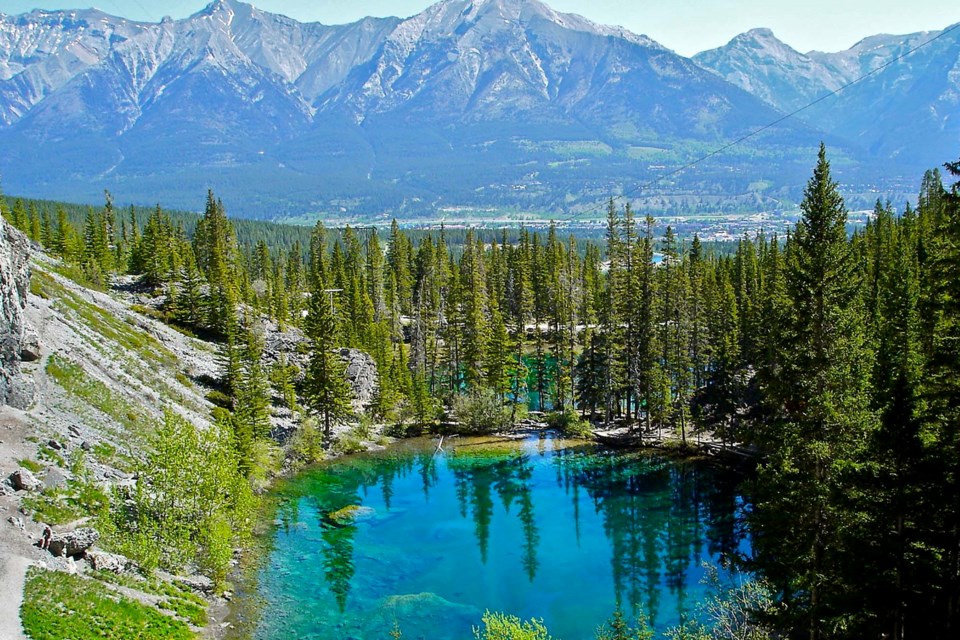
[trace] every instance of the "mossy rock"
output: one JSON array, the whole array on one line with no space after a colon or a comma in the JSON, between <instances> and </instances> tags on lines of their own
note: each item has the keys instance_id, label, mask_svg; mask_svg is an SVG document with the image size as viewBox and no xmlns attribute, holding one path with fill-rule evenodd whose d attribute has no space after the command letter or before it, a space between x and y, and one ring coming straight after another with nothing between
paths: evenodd
<instances>
[{"instance_id":1,"label":"mossy rock","mask_svg":"<svg viewBox=\"0 0 960 640\"><path fill-rule=\"evenodd\" d=\"M369 617L366 622L362 638L377 638L386 637L397 623L403 631L403 637L431 637L430 629L435 629L438 624L447 625L451 628L467 628L480 620L483 612L473 606L450 601L432 592L414 594L400 594L389 596L380 600L376 609L377 613Z\"/></svg>"},{"instance_id":2,"label":"mossy rock","mask_svg":"<svg viewBox=\"0 0 960 640\"><path fill-rule=\"evenodd\" d=\"M371 507L356 505L351 505L327 514L326 520L336 525L343 526L374 518L377 512Z\"/></svg>"}]
</instances>

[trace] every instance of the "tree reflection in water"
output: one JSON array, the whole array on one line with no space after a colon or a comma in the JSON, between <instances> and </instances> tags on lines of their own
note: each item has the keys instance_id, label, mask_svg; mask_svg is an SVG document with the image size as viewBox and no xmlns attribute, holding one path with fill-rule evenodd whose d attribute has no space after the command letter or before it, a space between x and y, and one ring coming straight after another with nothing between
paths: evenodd
<instances>
[{"instance_id":1,"label":"tree reflection in water","mask_svg":"<svg viewBox=\"0 0 960 640\"><path fill-rule=\"evenodd\" d=\"M618 605L635 615L642 610L655 625L667 600L670 616L693 616L702 590L690 597L702 573L701 561L736 553L745 543L736 475L707 469L703 464L670 460L656 455L604 453L589 445L562 446L543 438L520 445L513 443L486 445L466 441L437 454L433 444L408 445L380 454L343 459L292 481L284 488L277 520L280 530L293 537L301 513L315 513L319 528L317 561L325 583L341 614L350 610L360 626L369 623L370 607L383 606L390 593L430 595L443 603L466 603L480 611L497 603L474 602L491 588L510 605L530 608L530 615L551 616L535 607L553 607L579 585L567 581L555 596L559 543L588 554L587 569L608 561L613 596L605 616ZM479 561L476 568L461 575L437 564L469 562L468 556L430 558L434 549L464 544L456 522L470 522ZM382 512L369 522L332 521L329 516L345 507L373 504ZM529 587L521 587L505 574L516 569L502 557L516 535L516 560ZM358 557L385 572L378 577L357 575ZM379 546L358 549L358 536L375 537ZM454 584L433 586L428 580L430 570ZM395 538L413 535L428 539L399 541ZM381 594L364 593L372 583ZM546 570L548 574L543 584L537 577ZM545 547L551 550L547 561L542 555ZM562 526L564 542L557 541ZM566 523L555 522L561 513Z\"/></svg>"}]
</instances>

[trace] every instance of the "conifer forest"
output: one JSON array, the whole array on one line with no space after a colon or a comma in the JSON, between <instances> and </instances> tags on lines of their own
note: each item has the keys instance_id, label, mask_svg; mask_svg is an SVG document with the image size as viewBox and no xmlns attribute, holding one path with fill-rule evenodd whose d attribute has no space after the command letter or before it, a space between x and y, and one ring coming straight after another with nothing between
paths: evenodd
<instances>
[{"instance_id":1,"label":"conifer forest","mask_svg":"<svg viewBox=\"0 0 960 640\"><path fill-rule=\"evenodd\" d=\"M214 417L242 476L262 474L261 443L271 438L270 406L280 403L315 431L304 455L322 458L335 426L355 417L339 348L353 348L373 357L380 377L370 417L399 436L447 433L450 414L458 415L460 433L493 431L531 411L545 412L552 424L573 434L618 425L641 445L675 432L682 452L704 438L747 453L756 462L746 481L753 552L739 561L768 584L773 602L750 614L754 638L957 638L960 629L960 161L923 174L916 207L878 201L866 227L852 229L823 145L801 200L801 219L787 235L746 235L729 247L655 231L654 220L610 199L603 240L562 235L555 224L546 230L404 232L401 228L298 228L230 220L225 203L209 192L203 216L114 207L110 194L99 209L13 198L2 200L4 217L62 263L64 272L89 287L104 289L117 275L133 275L164 303L154 315L186 332L215 341L220 372ZM307 367L262 363L264 324L304 332Z\"/></svg>"}]
</instances>

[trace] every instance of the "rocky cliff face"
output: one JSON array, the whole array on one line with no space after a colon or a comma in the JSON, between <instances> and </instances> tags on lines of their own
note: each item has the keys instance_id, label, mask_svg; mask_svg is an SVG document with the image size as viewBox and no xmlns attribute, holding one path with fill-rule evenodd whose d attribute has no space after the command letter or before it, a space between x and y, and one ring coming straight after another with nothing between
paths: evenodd
<instances>
[{"instance_id":1,"label":"rocky cliff face","mask_svg":"<svg viewBox=\"0 0 960 640\"><path fill-rule=\"evenodd\" d=\"M21 353L25 330L24 325L24 312L29 284L29 245L26 237L5 221L0 221L0 404L8 404L17 408L25 408L30 404L31 396L28 387L20 376Z\"/></svg>"},{"instance_id":2,"label":"rocky cliff face","mask_svg":"<svg viewBox=\"0 0 960 640\"><path fill-rule=\"evenodd\" d=\"M374 400L378 389L379 377L376 363L370 355L357 349L344 348L336 350L345 367L345 374L352 393L351 404L352 410L358 414L368 411ZM278 362L282 356L291 364L298 368L297 383L302 382L309 360L303 348L306 342L303 332L298 329L289 327L281 331L275 323L269 322L264 325L264 364L269 367Z\"/></svg>"}]
</instances>

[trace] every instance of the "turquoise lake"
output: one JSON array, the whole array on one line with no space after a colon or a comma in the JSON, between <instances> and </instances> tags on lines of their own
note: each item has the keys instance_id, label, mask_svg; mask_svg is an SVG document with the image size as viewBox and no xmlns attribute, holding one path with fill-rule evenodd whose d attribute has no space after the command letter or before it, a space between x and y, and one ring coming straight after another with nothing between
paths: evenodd
<instances>
[{"instance_id":1,"label":"turquoise lake","mask_svg":"<svg viewBox=\"0 0 960 640\"><path fill-rule=\"evenodd\" d=\"M468 640L485 610L542 618L556 640L588 640L620 603L629 616L642 609L660 631L699 615L698 607L711 589L702 582L708 565L719 565L724 555L748 549L737 477L729 471L649 454L612 454L581 443L536 436L517 442L475 439L447 440L439 453L433 440L405 442L379 453L348 457L304 472L281 488L272 548L256 580L257 613L253 636L268 639L292 638L385 640L396 623L405 639ZM346 526L331 520L330 514L353 504L365 507L363 517Z\"/></svg>"}]
</instances>

